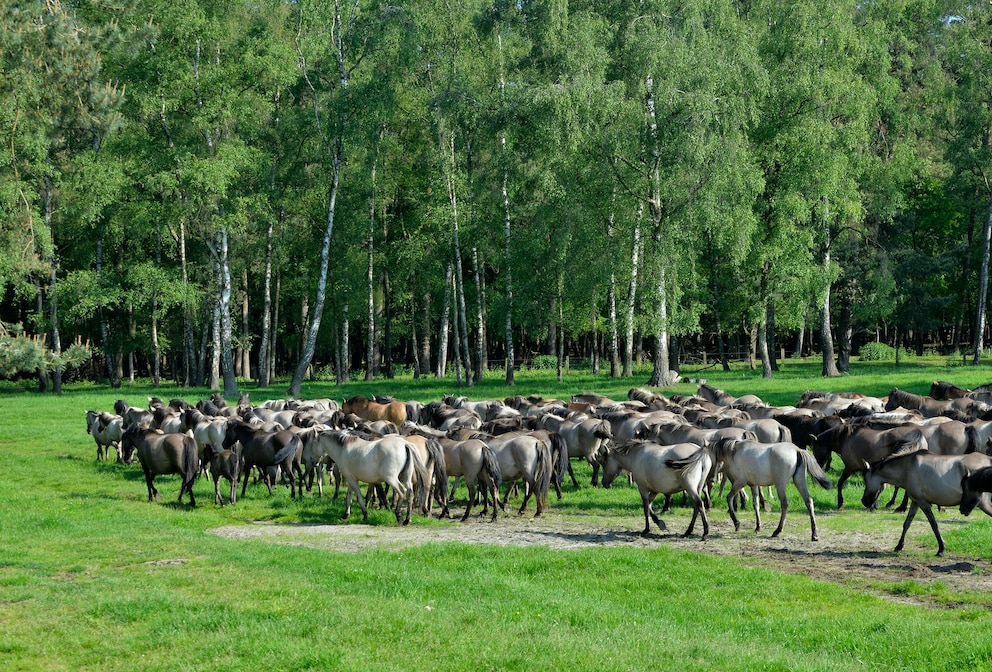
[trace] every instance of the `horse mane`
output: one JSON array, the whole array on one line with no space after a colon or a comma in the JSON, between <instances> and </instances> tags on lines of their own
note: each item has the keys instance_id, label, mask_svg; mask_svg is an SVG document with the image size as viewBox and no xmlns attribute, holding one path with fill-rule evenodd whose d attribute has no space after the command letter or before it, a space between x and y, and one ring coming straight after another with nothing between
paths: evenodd
<instances>
[{"instance_id":1,"label":"horse mane","mask_svg":"<svg viewBox=\"0 0 992 672\"><path fill-rule=\"evenodd\" d=\"M352 397L345 400L343 404L348 405L356 404L370 401L362 395L356 395Z\"/></svg>"},{"instance_id":2,"label":"horse mane","mask_svg":"<svg viewBox=\"0 0 992 672\"><path fill-rule=\"evenodd\" d=\"M975 490L992 491L992 467L983 467L973 472L967 476L962 480L966 480L969 487Z\"/></svg>"},{"instance_id":3,"label":"horse mane","mask_svg":"<svg viewBox=\"0 0 992 672\"><path fill-rule=\"evenodd\" d=\"M870 465L871 470L876 470L881 467L894 461L921 454L931 454L927 446L919 444L923 437L922 431L916 430L905 437L899 448L889 455Z\"/></svg>"},{"instance_id":4,"label":"horse mane","mask_svg":"<svg viewBox=\"0 0 992 672\"><path fill-rule=\"evenodd\" d=\"M923 396L902 390L898 388L893 388L888 395L890 399L895 399L900 406L904 406L903 402L899 400L904 400L919 405L923 401Z\"/></svg>"}]
</instances>

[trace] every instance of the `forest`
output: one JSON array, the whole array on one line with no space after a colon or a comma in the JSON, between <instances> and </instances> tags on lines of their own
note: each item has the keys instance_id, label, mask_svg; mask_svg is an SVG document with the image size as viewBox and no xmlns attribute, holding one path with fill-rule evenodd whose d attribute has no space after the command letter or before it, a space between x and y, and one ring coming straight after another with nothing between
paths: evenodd
<instances>
[{"instance_id":1,"label":"forest","mask_svg":"<svg viewBox=\"0 0 992 672\"><path fill-rule=\"evenodd\" d=\"M853 356L886 347L916 355L936 352L978 365L988 339L986 314L992 207L992 5L958 1L604 0L293 0L3 0L0 19L0 378L37 378L40 389L60 393L63 380L96 379L116 387L134 376L237 393L239 379L267 387L279 378L297 395L303 380L454 374L459 387L498 375L512 386L514 369L537 362L608 369L612 376L631 376L633 361L653 362L650 385L667 386L683 361L747 359L771 377L780 357L820 355L825 377L846 371Z\"/></svg>"}]
</instances>

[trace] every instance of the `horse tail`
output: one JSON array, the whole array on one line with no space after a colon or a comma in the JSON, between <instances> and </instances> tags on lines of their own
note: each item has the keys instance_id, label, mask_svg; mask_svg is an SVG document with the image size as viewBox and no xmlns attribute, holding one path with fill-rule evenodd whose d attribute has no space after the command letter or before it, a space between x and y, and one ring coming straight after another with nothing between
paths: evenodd
<instances>
[{"instance_id":1,"label":"horse tail","mask_svg":"<svg viewBox=\"0 0 992 672\"><path fill-rule=\"evenodd\" d=\"M435 495L442 505L446 507L448 500L448 476L446 472L446 464L443 449L439 442L432 438L427 440L426 445L427 451L433 461L433 476L436 490Z\"/></svg>"},{"instance_id":2,"label":"horse tail","mask_svg":"<svg viewBox=\"0 0 992 672\"><path fill-rule=\"evenodd\" d=\"M550 450L552 457L552 465L553 469L551 477L555 483L562 484L568 465L568 450L567 445L563 437L557 433L549 433L550 441Z\"/></svg>"},{"instance_id":3,"label":"horse tail","mask_svg":"<svg viewBox=\"0 0 992 672\"><path fill-rule=\"evenodd\" d=\"M538 504L538 511L543 510L546 505L548 492L551 482L554 466L550 446L542 441L536 440L537 459L533 477L535 486L535 494ZM567 449L564 456L565 461L567 462Z\"/></svg>"},{"instance_id":4,"label":"horse tail","mask_svg":"<svg viewBox=\"0 0 992 672\"><path fill-rule=\"evenodd\" d=\"M425 511L431 482L431 475L428 471L420 456L416 446L408 441L405 441L406 455L406 461L402 470L404 472L412 466L416 479L414 486L414 505L418 511Z\"/></svg>"},{"instance_id":5,"label":"horse tail","mask_svg":"<svg viewBox=\"0 0 992 672\"><path fill-rule=\"evenodd\" d=\"M196 443L193 437L188 433L183 433L183 439L182 462L181 469L183 483L188 483L188 487L192 500L192 486L199 473L200 467L200 460Z\"/></svg>"},{"instance_id":6,"label":"horse tail","mask_svg":"<svg viewBox=\"0 0 992 672\"><path fill-rule=\"evenodd\" d=\"M687 471L702 460L705 457L709 455L709 449L702 447L688 457L679 459L667 459L665 462L666 467L682 472Z\"/></svg>"},{"instance_id":7,"label":"horse tail","mask_svg":"<svg viewBox=\"0 0 992 672\"><path fill-rule=\"evenodd\" d=\"M298 447L302 445L300 440L297 436L293 436L291 440L281 449L274 455L272 463L274 465L280 464L297 452Z\"/></svg>"},{"instance_id":8,"label":"horse tail","mask_svg":"<svg viewBox=\"0 0 992 672\"><path fill-rule=\"evenodd\" d=\"M610 440L614 439L611 425L608 421L604 420L599 423L598 422L594 431L594 437L605 440Z\"/></svg>"},{"instance_id":9,"label":"horse tail","mask_svg":"<svg viewBox=\"0 0 992 672\"><path fill-rule=\"evenodd\" d=\"M976 427L969 424L965 426L967 441L965 453L982 452L981 437Z\"/></svg>"},{"instance_id":10,"label":"horse tail","mask_svg":"<svg viewBox=\"0 0 992 672\"><path fill-rule=\"evenodd\" d=\"M779 437L779 442L793 443L791 430L787 427L779 423L780 428Z\"/></svg>"},{"instance_id":11,"label":"horse tail","mask_svg":"<svg viewBox=\"0 0 992 672\"><path fill-rule=\"evenodd\" d=\"M498 488L501 484L502 478L501 471L498 460L494 451L486 444L482 441L482 453L483 469L490 481L492 487Z\"/></svg>"},{"instance_id":12,"label":"horse tail","mask_svg":"<svg viewBox=\"0 0 992 672\"><path fill-rule=\"evenodd\" d=\"M797 449L798 464L793 476L798 476L803 469L823 488L829 490L833 488L833 484L826 475L815 458L803 449Z\"/></svg>"}]
</instances>

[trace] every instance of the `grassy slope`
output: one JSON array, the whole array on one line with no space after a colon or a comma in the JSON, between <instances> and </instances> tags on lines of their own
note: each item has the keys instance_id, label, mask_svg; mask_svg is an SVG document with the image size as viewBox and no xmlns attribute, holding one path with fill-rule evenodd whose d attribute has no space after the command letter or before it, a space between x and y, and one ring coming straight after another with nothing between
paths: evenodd
<instances>
[{"instance_id":1,"label":"grassy slope","mask_svg":"<svg viewBox=\"0 0 992 672\"><path fill-rule=\"evenodd\" d=\"M207 482L197 481L198 509L172 506L179 485L174 478L161 478L162 504L147 504L140 468L95 464L95 448L83 425L86 408L109 408L119 395L139 405L150 392L146 387L116 391L80 385L58 400L7 387L0 394L0 657L6 670L67 669L343 669L653 669L664 663L686 669L867 669L988 670L992 664L992 617L983 598L964 600L976 606L934 610L896 604L837 586L740 566L736 561L665 548L556 551L540 548L487 548L445 543L405 550L348 554L219 538L204 532L210 528L258 520L339 523L342 504L310 498L296 504L282 488L274 498L252 491L234 507L214 507ZM772 381L762 381L749 370L698 373L734 395L753 392L774 403L793 403L804 388L855 389L881 395L893 386L923 393L937 377L972 386L992 379L989 369L866 367L850 377L827 381L815 377L817 364L790 364ZM456 390L452 382L429 379L334 386L315 384L303 389L309 397L380 393L427 400ZM562 385L552 377L520 372L514 392L565 397L581 390L623 396L632 383L572 372ZM598 509L625 528L639 525L631 490L585 490L555 506ZM975 518L946 534L950 553L992 557L992 524ZM841 528L879 524L855 509L820 523ZM933 553L929 530L919 521L911 531L912 552ZM474 398L507 396L507 389L496 380L468 391ZM817 490L817 508L831 510L832 494ZM274 390L252 392L256 399L280 395ZM188 398L206 396L201 390L181 393ZM373 520L388 525L387 514Z\"/></svg>"}]
</instances>

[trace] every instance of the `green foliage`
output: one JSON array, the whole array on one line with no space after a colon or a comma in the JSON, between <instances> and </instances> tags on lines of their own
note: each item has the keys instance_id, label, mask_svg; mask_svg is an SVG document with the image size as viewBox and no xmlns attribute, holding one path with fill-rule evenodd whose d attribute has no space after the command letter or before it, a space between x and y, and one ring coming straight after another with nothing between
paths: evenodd
<instances>
[{"instance_id":1,"label":"green foliage","mask_svg":"<svg viewBox=\"0 0 992 672\"><path fill-rule=\"evenodd\" d=\"M557 370L558 362L558 357L554 355L539 355L534 357L529 368L539 371L544 371Z\"/></svg>"},{"instance_id":2,"label":"green foliage","mask_svg":"<svg viewBox=\"0 0 992 672\"><path fill-rule=\"evenodd\" d=\"M0 379L9 378L25 373L33 375L37 371L49 373L58 368L65 369L83 364L91 357L92 352L88 344L74 343L57 355L47 347L43 339L36 336L30 336L17 327L0 323Z\"/></svg>"},{"instance_id":3,"label":"green foliage","mask_svg":"<svg viewBox=\"0 0 992 672\"><path fill-rule=\"evenodd\" d=\"M896 349L889 345L881 342L870 342L861 346L859 350L859 357L862 362L894 362L896 359ZM914 356L912 352L904 348L900 348L899 356L900 360L907 360Z\"/></svg>"}]
</instances>

